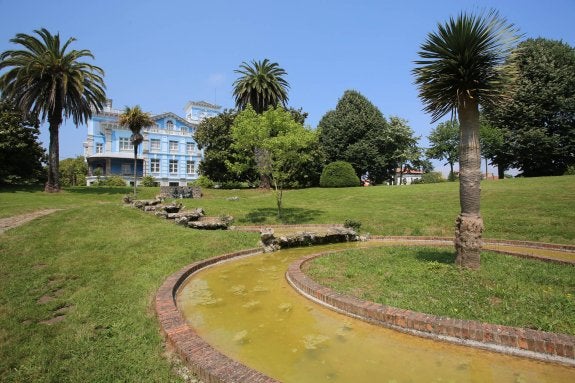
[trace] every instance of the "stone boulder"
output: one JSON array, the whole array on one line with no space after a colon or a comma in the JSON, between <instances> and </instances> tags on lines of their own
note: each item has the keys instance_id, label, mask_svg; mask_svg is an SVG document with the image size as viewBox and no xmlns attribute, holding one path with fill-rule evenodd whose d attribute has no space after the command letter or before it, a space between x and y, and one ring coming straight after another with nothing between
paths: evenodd
<instances>
[{"instance_id":1,"label":"stone boulder","mask_svg":"<svg viewBox=\"0 0 575 383\"><path fill-rule=\"evenodd\" d=\"M322 233L308 232L304 231L293 234L276 237L274 233L273 229L265 229L260 232L260 242L263 247L265 252L269 252L278 250L282 248L298 247L334 243L358 241L361 239L355 230L349 228L333 227Z\"/></svg>"}]
</instances>

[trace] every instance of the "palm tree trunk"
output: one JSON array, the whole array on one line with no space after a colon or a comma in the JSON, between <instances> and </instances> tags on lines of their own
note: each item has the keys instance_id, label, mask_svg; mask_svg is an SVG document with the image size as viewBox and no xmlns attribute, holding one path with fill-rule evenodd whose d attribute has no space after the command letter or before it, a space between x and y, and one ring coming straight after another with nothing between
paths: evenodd
<instances>
[{"instance_id":1,"label":"palm tree trunk","mask_svg":"<svg viewBox=\"0 0 575 383\"><path fill-rule=\"evenodd\" d=\"M460 198L461 214L456 218L455 239L455 246L457 253L456 264L467 268L478 269L480 265L480 254L482 243L483 221L480 215L480 197L481 163L479 137L479 111L476 99L466 99L461 102L459 109L460 135Z\"/></svg>"},{"instance_id":2,"label":"palm tree trunk","mask_svg":"<svg viewBox=\"0 0 575 383\"><path fill-rule=\"evenodd\" d=\"M48 170L48 177L47 182L45 185L45 192L51 193L60 191L59 162L59 128L61 121L56 117L49 120L49 147Z\"/></svg>"},{"instance_id":3,"label":"palm tree trunk","mask_svg":"<svg viewBox=\"0 0 575 383\"><path fill-rule=\"evenodd\" d=\"M134 145L134 190L133 195L134 193L134 198L136 198L137 192L136 186L137 178L137 150L138 146L136 145Z\"/></svg>"}]
</instances>

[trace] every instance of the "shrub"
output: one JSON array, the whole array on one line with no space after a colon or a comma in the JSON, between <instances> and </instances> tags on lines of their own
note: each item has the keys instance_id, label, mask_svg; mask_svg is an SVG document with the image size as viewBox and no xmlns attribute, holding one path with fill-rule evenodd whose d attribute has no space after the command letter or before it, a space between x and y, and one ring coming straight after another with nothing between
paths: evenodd
<instances>
[{"instance_id":1,"label":"shrub","mask_svg":"<svg viewBox=\"0 0 575 383\"><path fill-rule=\"evenodd\" d=\"M152 187L157 186L157 182L153 176L147 175L149 176L144 176L141 180L141 185L145 187Z\"/></svg>"},{"instance_id":2,"label":"shrub","mask_svg":"<svg viewBox=\"0 0 575 383\"><path fill-rule=\"evenodd\" d=\"M415 180L411 183L414 184L423 184L438 183L443 182L445 181L442 176L443 175L439 172L427 172L429 173L424 173L421 178L422 179Z\"/></svg>"},{"instance_id":3,"label":"shrub","mask_svg":"<svg viewBox=\"0 0 575 383\"><path fill-rule=\"evenodd\" d=\"M127 186L126 182L122 177L118 176L110 176L103 179L98 182L98 186Z\"/></svg>"},{"instance_id":4,"label":"shrub","mask_svg":"<svg viewBox=\"0 0 575 383\"><path fill-rule=\"evenodd\" d=\"M354 231L359 232L360 229L362 224L361 223L361 222L356 220L350 219L346 219L344 223L344 227L353 229Z\"/></svg>"},{"instance_id":5,"label":"shrub","mask_svg":"<svg viewBox=\"0 0 575 383\"><path fill-rule=\"evenodd\" d=\"M336 161L325 166L320 177L320 187L346 187L359 186L360 182L359 178L356 174L355 171L350 163L343 161Z\"/></svg>"},{"instance_id":6,"label":"shrub","mask_svg":"<svg viewBox=\"0 0 575 383\"><path fill-rule=\"evenodd\" d=\"M568 166L564 174L565 175L575 175L575 165L570 165L572 166Z\"/></svg>"},{"instance_id":7,"label":"shrub","mask_svg":"<svg viewBox=\"0 0 575 383\"><path fill-rule=\"evenodd\" d=\"M214 182L207 177L202 175L199 178L194 181L189 183L190 186L196 186L207 189L209 188L213 188L214 186Z\"/></svg>"}]
</instances>

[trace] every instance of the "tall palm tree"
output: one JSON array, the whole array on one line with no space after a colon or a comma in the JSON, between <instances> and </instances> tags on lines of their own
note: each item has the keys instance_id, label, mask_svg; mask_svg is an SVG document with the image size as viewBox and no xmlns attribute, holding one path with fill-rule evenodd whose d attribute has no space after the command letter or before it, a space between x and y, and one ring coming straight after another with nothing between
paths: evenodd
<instances>
[{"instance_id":1,"label":"tall palm tree","mask_svg":"<svg viewBox=\"0 0 575 383\"><path fill-rule=\"evenodd\" d=\"M271 63L267 58L262 61L258 61L252 60L251 65L245 62L240 65L240 69L234 70L241 75L233 84L236 107L242 110L250 103L257 114L261 114L271 106L276 107L280 104L285 108L288 100L288 94L289 84L283 77L288 73L276 63Z\"/></svg>"},{"instance_id":2,"label":"tall palm tree","mask_svg":"<svg viewBox=\"0 0 575 383\"><path fill-rule=\"evenodd\" d=\"M18 34L10 41L23 47L19 50L8 50L0 54L0 70L8 69L0 78L0 89L4 95L14 100L18 108L27 114L39 117L42 122L48 120L50 141L49 145L48 178L45 189L48 193L60 191L59 172L59 128L64 119L72 118L75 125L84 124L91 116L93 111L101 110L106 99L103 79L104 73L101 68L79 60L86 57L95 59L90 50L67 50L75 38L69 38L62 46L59 34L53 35L46 29L34 30L36 35Z\"/></svg>"},{"instance_id":3,"label":"tall palm tree","mask_svg":"<svg viewBox=\"0 0 575 383\"><path fill-rule=\"evenodd\" d=\"M137 105L132 108L126 106L124 111L119 118L119 124L128 127L132 133L130 139L133 145L134 151L134 197L136 197L137 191L136 187L137 177L137 155L138 147L144 139L141 133L142 128L151 126L155 123L149 113L143 112L139 105Z\"/></svg>"},{"instance_id":4,"label":"tall palm tree","mask_svg":"<svg viewBox=\"0 0 575 383\"><path fill-rule=\"evenodd\" d=\"M456 264L469 268L479 268L482 242L483 221L480 214L480 183L481 177L479 135L479 106L500 102L509 95L506 91L514 76L512 68L504 65L505 59L510 53L518 39L517 30L494 10L486 14L476 15L461 13L456 19L452 18L444 24L438 24L438 31L429 34L419 53L421 59L415 62L417 66L413 71L419 89L419 96L425 105L424 110L432 114L433 123L450 112L457 115L460 126L460 200L461 212L456 221L455 247L457 252Z\"/></svg>"}]
</instances>

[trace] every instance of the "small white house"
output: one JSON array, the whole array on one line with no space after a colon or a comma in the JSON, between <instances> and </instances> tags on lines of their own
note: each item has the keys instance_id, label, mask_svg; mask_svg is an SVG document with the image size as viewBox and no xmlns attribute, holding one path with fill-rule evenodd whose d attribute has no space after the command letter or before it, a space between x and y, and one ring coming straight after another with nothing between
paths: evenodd
<instances>
[{"instance_id":1,"label":"small white house","mask_svg":"<svg viewBox=\"0 0 575 383\"><path fill-rule=\"evenodd\" d=\"M408 185L412 184L415 180L419 180L422 178L423 172L419 170L415 170L406 168L402 172L400 168L397 167L394 179L394 185Z\"/></svg>"}]
</instances>

